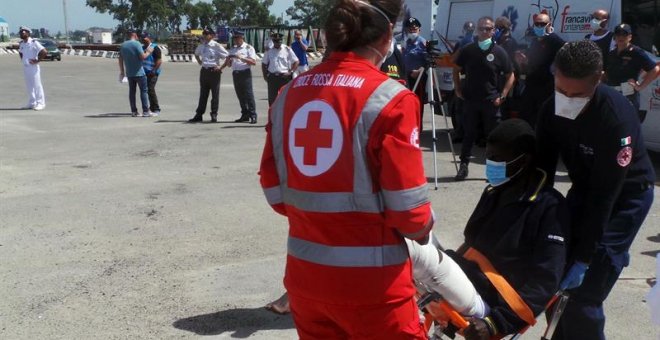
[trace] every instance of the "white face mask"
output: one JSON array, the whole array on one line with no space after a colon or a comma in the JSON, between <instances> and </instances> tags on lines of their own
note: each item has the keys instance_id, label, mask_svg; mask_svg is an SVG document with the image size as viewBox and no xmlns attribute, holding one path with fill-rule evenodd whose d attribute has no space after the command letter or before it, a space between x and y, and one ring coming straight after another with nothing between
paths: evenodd
<instances>
[{"instance_id":1,"label":"white face mask","mask_svg":"<svg viewBox=\"0 0 660 340\"><path fill-rule=\"evenodd\" d=\"M594 18L590 21L590 25L593 31L596 31L601 28L600 26L602 22L602 20L599 20L595 18Z\"/></svg>"},{"instance_id":2,"label":"white face mask","mask_svg":"<svg viewBox=\"0 0 660 340\"><path fill-rule=\"evenodd\" d=\"M395 41L393 35L391 38L391 43L386 56L383 61L383 62L391 56L393 55L395 47Z\"/></svg>"},{"instance_id":3,"label":"white face mask","mask_svg":"<svg viewBox=\"0 0 660 340\"><path fill-rule=\"evenodd\" d=\"M563 117L568 119L573 120L579 115L591 99L591 97L568 97L557 91L555 91L555 115Z\"/></svg>"},{"instance_id":4,"label":"white face mask","mask_svg":"<svg viewBox=\"0 0 660 340\"><path fill-rule=\"evenodd\" d=\"M414 40L416 40L419 35L418 33L408 33L408 35L409 39Z\"/></svg>"}]
</instances>

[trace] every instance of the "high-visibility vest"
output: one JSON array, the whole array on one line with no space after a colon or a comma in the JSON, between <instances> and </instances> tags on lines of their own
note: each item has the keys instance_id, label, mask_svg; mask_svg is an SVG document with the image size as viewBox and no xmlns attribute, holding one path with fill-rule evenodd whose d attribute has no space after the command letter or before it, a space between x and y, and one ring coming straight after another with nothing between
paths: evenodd
<instances>
[{"instance_id":1,"label":"high-visibility vest","mask_svg":"<svg viewBox=\"0 0 660 340\"><path fill-rule=\"evenodd\" d=\"M270 141L279 182L276 186L264 187L265 196L272 206L284 204L290 225L285 283L289 293L328 303L356 305L374 304L411 297L414 293L410 262L406 246L401 236L417 239L429 232L427 227L406 234L384 224L385 215L402 213L422 207L428 211L427 221L430 217L426 181L401 190L387 190L375 187L367 149L371 129L384 107L409 90L378 72L378 81L363 85L364 99L348 98L361 110L351 126L341 125L341 136L335 131L332 137L342 139L341 152L334 167L339 167L344 175L352 173L351 179L326 177L316 180L314 174L304 174L292 160L291 144L293 131L290 119L310 102L317 107L332 106L332 95L311 100L297 98L291 92L296 86L297 79L285 86L271 108L270 121ZM341 191L324 189L324 181L352 181L352 188ZM307 122L315 121L316 127L329 114L320 109L307 115ZM341 110L336 110L339 121L347 121ZM328 138L319 133L313 137L316 141Z\"/></svg>"}]
</instances>

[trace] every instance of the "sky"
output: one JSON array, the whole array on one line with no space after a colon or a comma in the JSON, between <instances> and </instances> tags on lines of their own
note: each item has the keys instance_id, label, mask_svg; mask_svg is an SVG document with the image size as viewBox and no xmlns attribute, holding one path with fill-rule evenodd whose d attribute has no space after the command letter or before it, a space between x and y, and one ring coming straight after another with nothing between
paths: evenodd
<instances>
[{"instance_id":1,"label":"sky","mask_svg":"<svg viewBox=\"0 0 660 340\"><path fill-rule=\"evenodd\" d=\"M0 0L0 17L4 18L8 23L10 32L16 32L19 26L23 25L34 29L42 27L48 29L51 33L64 32L64 21L63 0ZM113 20L111 15L107 13L103 14L98 13L93 9L85 5L86 0L66 0L69 26L69 30L83 30L93 26L108 28L114 28L118 23ZM274 0L274 4L269 8L273 15L280 16L289 7L293 5L293 0Z\"/></svg>"}]
</instances>

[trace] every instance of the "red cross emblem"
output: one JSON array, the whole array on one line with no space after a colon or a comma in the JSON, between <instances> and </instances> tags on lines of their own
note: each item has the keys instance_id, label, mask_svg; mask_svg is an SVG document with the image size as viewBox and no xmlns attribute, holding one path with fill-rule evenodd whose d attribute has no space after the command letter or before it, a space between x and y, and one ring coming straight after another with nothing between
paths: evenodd
<instances>
[{"instance_id":1,"label":"red cross emblem","mask_svg":"<svg viewBox=\"0 0 660 340\"><path fill-rule=\"evenodd\" d=\"M319 148L331 148L332 144L333 130L320 128L322 113L321 111L311 111L308 115L306 128L302 129L295 129L295 146L304 148L303 165L317 165L317 152Z\"/></svg>"},{"instance_id":2,"label":"red cross emblem","mask_svg":"<svg viewBox=\"0 0 660 340\"><path fill-rule=\"evenodd\" d=\"M617 155L617 162L621 167L625 167L630 164L630 163L632 159L632 148L628 146L623 148L622 148Z\"/></svg>"},{"instance_id":3,"label":"red cross emblem","mask_svg":"<svg viewBox=\"0 0 660 340\"><path fill-rule=\"evenodd\" d=\"M318 176L328 171L339 158L342 148L344 138L342 126L339 117L333 107L323 100L312 100L299 108L292 116L288 130L289 142L288 146L292 161L298 170L305 176Z\"/></svg>"}]
</instances>

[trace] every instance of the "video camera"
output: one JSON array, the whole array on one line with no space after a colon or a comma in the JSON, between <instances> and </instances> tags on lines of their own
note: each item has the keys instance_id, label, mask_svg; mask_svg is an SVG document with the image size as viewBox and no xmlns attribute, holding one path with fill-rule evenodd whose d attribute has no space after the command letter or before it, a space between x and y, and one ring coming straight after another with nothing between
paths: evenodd
<instances>
[{"instance_id":1,"label":"video camera","mask_svg":"<svg viewBox=\"0 0 660 340\"><path fill-rule=\"evenodd\" d=\"M438 40L427 40L425 45L426 51L426 62L429 64L434 64L434 60L442 56L443 55L443 51L435 46L438 46L439 42Z\"/></svg>"}]
</instances>

